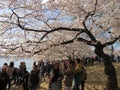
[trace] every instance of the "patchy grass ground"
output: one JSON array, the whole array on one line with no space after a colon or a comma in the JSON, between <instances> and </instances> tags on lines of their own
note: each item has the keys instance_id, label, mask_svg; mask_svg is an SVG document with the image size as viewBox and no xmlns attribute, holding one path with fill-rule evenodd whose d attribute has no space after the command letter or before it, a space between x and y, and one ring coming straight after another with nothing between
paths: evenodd
<instances>
[{"instance_id":1,"label":"patchy grass ground","mask_svg":"<svg viewBox=\"0 0 120 90\"><path fill-rule=\"evenodd\" d=\"M104 90L105 85L106 77L104 73L104 68L103 63L95 63L95 65L93 66L87 66L86 68L88 76L88 77L85 84L85 90ZM120 63L113 63L116 69L118 81L119 86L120 88ZM47 79L45 83L44 81L41 85L41 88L37 90L48 90L48 81ZM22 90L22 87L21 86L17 87L15 89L15 87L11 89L14 90Z\"/></svg>"},{"instance_id":2,"label":"patchy grass ground","mask_svg":"<svg viewBox=\"0 0 120 90\"><path fill-rule=\"evenodd\" d=\"M104 90L105 84L105 82L107 78L105 74L104 73L104 67L103 63L98 63L100 64L97 64L93 66L86 67L88 75L88 78L86 82L85 89L86 90ZM113 63L116 69L118 81L119 86L120 88L120 63Z\"/></svg>"}]
</instances>

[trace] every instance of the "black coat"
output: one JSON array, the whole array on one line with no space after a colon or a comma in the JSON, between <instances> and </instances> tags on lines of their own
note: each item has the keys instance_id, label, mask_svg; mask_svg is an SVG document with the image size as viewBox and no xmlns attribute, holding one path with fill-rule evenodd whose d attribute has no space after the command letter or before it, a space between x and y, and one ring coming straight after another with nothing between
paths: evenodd
<instances>
[{"instance_id":1,"label":"black coat","mask_svg":"<svg viewBox=\"0 0 120 90\"><path fill-rule=\"evenodd\" d=\"M39 71L33 71L32 69L30 76L30 81L31 85L38 85L39 81Z\"/></svg>"}]
</instances>

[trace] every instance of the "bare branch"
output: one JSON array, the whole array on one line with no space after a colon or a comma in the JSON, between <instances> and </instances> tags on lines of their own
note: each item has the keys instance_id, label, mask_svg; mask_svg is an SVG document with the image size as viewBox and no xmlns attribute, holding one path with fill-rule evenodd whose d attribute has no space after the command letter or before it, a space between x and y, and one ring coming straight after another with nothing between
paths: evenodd
<instances>
[{"instance_id":1,"label":"bare branch","mask_svg":"<svg viewBox=\"0 0 120 90\"><path fill-rule=\"evenodd\" d=\"M18 28L16 27L12 27L8 29L7 29L0 33L0 35L2 35L8 31L11 30L15 28Z\"/></svg>"},{"instance_id":2,"label":"bare branch","mask_svg":"<svg viewBox=\"0 0 120 90\"><path fill-rule=\"evenodd\" d=\"M64 31L68 31L81 32L85 32L85 30L83 29L77 28L73 28L61 27L57 27L59 28L55 28L49 31L46 31L46 32L42 38L41 39L41 40L47 35L50 33L52 33L52 32L61 30Z\"/></svg>"},{"instance_id":3,"label":"bare branch","mask_svg":"<svg viewBox=\"0 0 120 90\"><path fill-rule=\"evenodd\" d=\"M86 23L86 22L88 18L93 16L95 13L96 12L97 0L96 0L94 8L94 10L87 13L87 16L86 14L85 18L83 22L83 25L86 31L86 32L91 39L92 40L96 42L97 42L97 41L90 31L88 29L85 23Z\"/></svg>"},{"instance_id":4,"label":"bare branch","mask_svg":"<svg viewBox=\"0 0 120 90\"><path fill-rule=\"evenodd\" d=\"M120 40L120 36L118 37L117 37L108 42L104 43L103 46L104 47L114 44L119 38Z\"/></svg>"}]
</instances>

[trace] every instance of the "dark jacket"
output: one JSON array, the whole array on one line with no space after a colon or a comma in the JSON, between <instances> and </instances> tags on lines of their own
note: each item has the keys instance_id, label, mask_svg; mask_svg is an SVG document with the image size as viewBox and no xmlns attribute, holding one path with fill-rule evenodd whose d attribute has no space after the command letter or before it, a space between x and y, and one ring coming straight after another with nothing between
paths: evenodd
<instances>
[{"instance_id":1,"label":"dark jacket","mask_svg":"<svg viewBox=\"0 0 120 90\"><path fill-rule=\"evenodd\" d=\"M38 85L39 81L39 71L33 71L32 69L30 76L30 84L33 85Z\"/></svg>"},{"instance_id":2,"label":"dark jacket","mask_svg":"<svg viewBox=\"0 0 120 90\"><path fill-rule=\"evenodd\" d=\"M52 74L53 75L51 81L53 83L57 81L59 77L60 78L62 79L62 75L63 76L61 71L59 70L61 69L53 69Z\"/></svg>"},{"instance_id":3,"label":"dark jacket","mask_svg":"<svg viewBox=\"0 0 120 90\"><path fill-rule=\"evenodd\" d=\"M6 86L3 78L0 76L0 90L6 90Z\"/></svg>"},{"instance_id":4,"label":"dark jacket","mask_svg":"<svg viewBox=\"0 0 120 90\"><path fill-rule=\"evenodd\" d=\"M2 71L1 74L1 76L3 79L5 86L7 86L7 84L9 81L9 75L6 71Z\"/></svg>"}]
</instances>

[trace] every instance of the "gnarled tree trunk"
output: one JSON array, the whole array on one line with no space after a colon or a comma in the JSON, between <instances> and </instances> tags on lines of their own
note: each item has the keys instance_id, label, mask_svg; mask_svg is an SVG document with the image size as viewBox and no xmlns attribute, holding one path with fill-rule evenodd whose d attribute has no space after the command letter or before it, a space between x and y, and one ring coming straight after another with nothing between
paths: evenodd
<instances>
[{"instance_id":1,"label":"gnarled tree trunk","mask_svg":"<svg viewBox=\"0 0 120 90\"><path fill-rule=\"evenodd\" d=\"M103 50L102 46L98 45L100 46L98 46L95 48L95 52L98 56L102 58L104 63L104 71L107 76L107 80L106 85L107 83L107 89L110 90L118 90L118 85L116 72L115 68L112 63L110 56L104 53Z\"/></svg>"}]
</instances>

